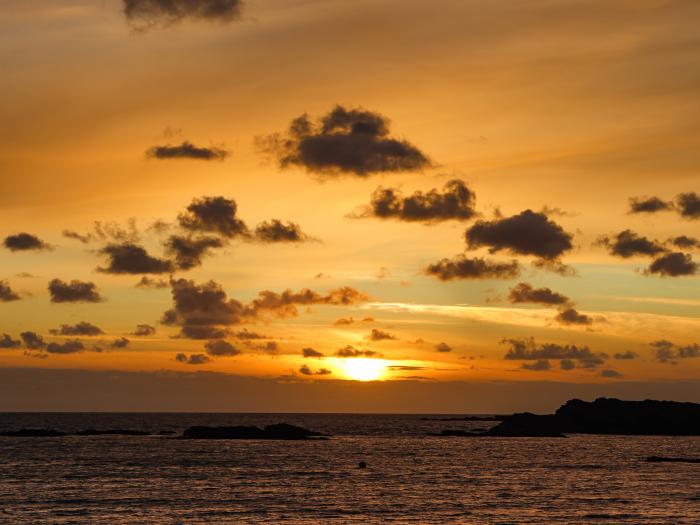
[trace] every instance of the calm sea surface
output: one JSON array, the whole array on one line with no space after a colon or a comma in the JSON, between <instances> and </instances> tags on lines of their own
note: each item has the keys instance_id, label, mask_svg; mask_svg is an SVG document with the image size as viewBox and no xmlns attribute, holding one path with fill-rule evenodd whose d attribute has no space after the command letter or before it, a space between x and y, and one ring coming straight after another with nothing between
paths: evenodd
<instances>
[{"instance_id":1,"label":"calm sea surface","mask_svg":"<svg viewBox=\"0 0 700 525\"><path fill-rule=\"evenodd\" d=\"M69 430L120 428L179 432L191 425L265 424L287 422L334 435L330 441L207 441L179 440L166 436L125 437L117 436L41 438L0 438L0 524L222 524L226 523L349 524L402 523L431 524L583 523L700 524L700 464L657 464L641 461L648 455L700 457L700 438L664 437L572 436L566 439L500 438L441 438L426 435L446 428L484 428L490 423L472 422L424 421L418 415L162 414L0 414L0 430L42 427ZM369 464L365 470L356 468L361 459Z\"/></svg>"}]
</instances>

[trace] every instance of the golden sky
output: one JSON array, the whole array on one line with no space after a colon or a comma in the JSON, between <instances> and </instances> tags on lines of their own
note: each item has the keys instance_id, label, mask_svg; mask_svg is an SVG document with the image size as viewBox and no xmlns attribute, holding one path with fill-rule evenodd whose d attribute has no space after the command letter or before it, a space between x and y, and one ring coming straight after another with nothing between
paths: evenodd
<instances>
[{"instance_id":1,"label":"golden sky","mask_svg":"<svg viewBox=\"0 0 700 525\"><path fill-rule=\"evenodd\" d=\"M542 385L555 384L562 399L577 392L600 396L623 386L628 397L653 397L669 385L700 385L700 98L700 4L681 0L530 1L206 0L199 2L148 0L30 0L0 4L0 238L0 365L3 375L27 378L14 386L16 394L57 381L59 370L72 371L71 381L91 392L95 374L175 374L185 391L234 376L252 393L272 388L283 397L301 395L301 388L331 389L336 397L321 404L278 405L295 410L371 410L373 405L351 399L368 388L357 380L377 380L408 394L376 409L411 411L419 397L421 411L506 409L543 402ZM228 405L193 403L188 409L274 410L247 393L245 402ZM163 408L134 401L124 386L124 401L90 408ZM437 384L452 385L462 404L447 403ZM42 408L41 399L28 405L5 399L0 409ZM500 402L491 406L474 397L480 385Z\"/></svg>"}]
</instances>

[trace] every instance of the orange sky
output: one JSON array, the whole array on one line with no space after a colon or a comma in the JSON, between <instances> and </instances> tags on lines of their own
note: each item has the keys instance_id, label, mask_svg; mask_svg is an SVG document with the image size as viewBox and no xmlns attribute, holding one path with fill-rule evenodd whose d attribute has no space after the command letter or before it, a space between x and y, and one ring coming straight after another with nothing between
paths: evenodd
<instances>
[{"instance_id":1,"label":"orange sky","mask_svg":"<svg viewBox=\"0 0 700 525\"><path fill-rule=\"evenodd\" d=\"M654 0L573 2L534 0L526 2L301 0L231 1L219 12L189 11L177 0L170 12L157 0L31 0L0 5L0 181L0 282L0 333L9 336L0 352L0 368L46 374L65 368L85 373L216 373L256 378L293 390L298 383L322 386L355 379L401 381L414 396L426 395L434 412L445 403L432 384L532 383L532 403L540 399L536 384L557 383L563 398L584 385L592 395L627 385L628 396L653 397L658 385L700 381L700 241L699 175L700 46L696 26L700 8L695 2ZM415 212L408 208L383 217L370 204L377 188L394 188L398 203L418 191L442 194L449 180L460 180L474 198L462 201L460 215L444 200ZM519 275L481 273L442 279L427 269L444 259L520 265ZM187 208L205 197L236 204L235 214L219 214L217 220L243 220L247 230L233 234ZM93 283L101 301L61 300L47 288L52 279ZM128 261L110 261L109 249L144 248L154 269ZM277 298L275 306L256 304L260 292L315 291L315 300ZM172 239L213 244L185 265L183 252L166 246ZM263 225L280 219L293 243L265 237ZM658 197L661 210L633 213L630 199ZM177 279L186 279L182 294L196 294L197 312L177 300ZM291 122L306 113L309 127L301 136L289 134ZM351 410L353 404L340 394L336 403L307 409ZM448 410L490 409L465 394L464 403ZM358 294L352 301L338 301L332 292L348 286ZM81 321L96 326L102 334L69 333ZM513 291L521 282L536 292L517 302ZM43 244L17 247L19 233L28 233ZM142 276L164 283L161 288L135 288ZM225 297L202 296L210 280ZM43 338L35 349L22 334L29 331ZM227 356L210 348L216 341L228 342ZM155 333L134 335L137 324L153 326ZM395 402L390 409L410 412L412 402ZM565 299L541 301L545 289ZM323 358L303 357L305 347L321 353ZM64 235L67 230L89 237L84 242ZM171 308L178 315L168 324L162 315ZM259 410L253 401L230 409ZM681 235L690 238L682 247L671 240ZM526 354L508 354L518 342ZM24 405L7 401L0 408L15 409ZM193 338L190 327L209 330ZM632 231L626 245L617 235ZM513 406L528 399L525 388ZM358 357L342 356L349 345ZM536 224L520 214L530 209Z\"/></svg>"}]
</instances>

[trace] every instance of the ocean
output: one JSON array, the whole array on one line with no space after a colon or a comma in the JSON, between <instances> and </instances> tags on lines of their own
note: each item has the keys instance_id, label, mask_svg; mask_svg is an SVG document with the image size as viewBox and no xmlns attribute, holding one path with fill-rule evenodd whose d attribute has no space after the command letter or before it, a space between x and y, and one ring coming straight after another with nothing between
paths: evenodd
<instances>
[{"instance_id":1,"label":"ocean","mask_svg":"<svg viewBox=\"0 0 700 525\"><path fill-rule=\"evenodd\" d=\"M262 425L285 422L333 435L328 441L227 441L174 439L172 435L130 436L72 436L52 438L0 438L0 523L15 524L408 524L540 524L561 523L700 524L700 464L644 462L648 455L700 457L700 437L647 437L573 435L567 438L470 438L429 436L441 430L485 428L493 423L476 421L436 421L445 415L291 414L31 414L0 414L0 430L43 427L66 431L113 428L179 432L192 425ZM357 468L360 461L368 463L365 469Z\"/></svg>"}]
</instances>

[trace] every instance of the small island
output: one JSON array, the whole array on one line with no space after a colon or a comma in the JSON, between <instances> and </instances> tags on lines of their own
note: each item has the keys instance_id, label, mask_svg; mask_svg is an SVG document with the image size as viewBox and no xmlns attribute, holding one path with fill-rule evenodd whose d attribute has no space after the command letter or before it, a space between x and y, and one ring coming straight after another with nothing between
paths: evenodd
<instances>
[{"instance_id":1,"label":"small island","mask_svg":"<svg viewBox=\"0 0 700 525\"><path fill-rule=\"evenodd\" d=\"M226 439L259 440L294 440L327 439L328 437L320 433L311 431L304 428L284 423L279 423L266 426L262 429L255 426L222 426L218 427L198 426L190 427L183 432L182 438L187 439Z\"/></svg>"},{"instance_id":2,"label":"small island","mask_svg":"<svg viewBox=\"0 0 700 525\"><path fill-rule=\"evenodd\" d=\"M567 434L649 435L682 436L700 436L700 404L695 403L651 400L637 401L627 401L611 398L599 398L592 402L588 402L577 399L569 400L552 415L538 415L530 413L518 413L506 418L497 425L486 431L444 430L439 435L445 436L524 437L563 437Z\"/></svg>"}]
</instances>

